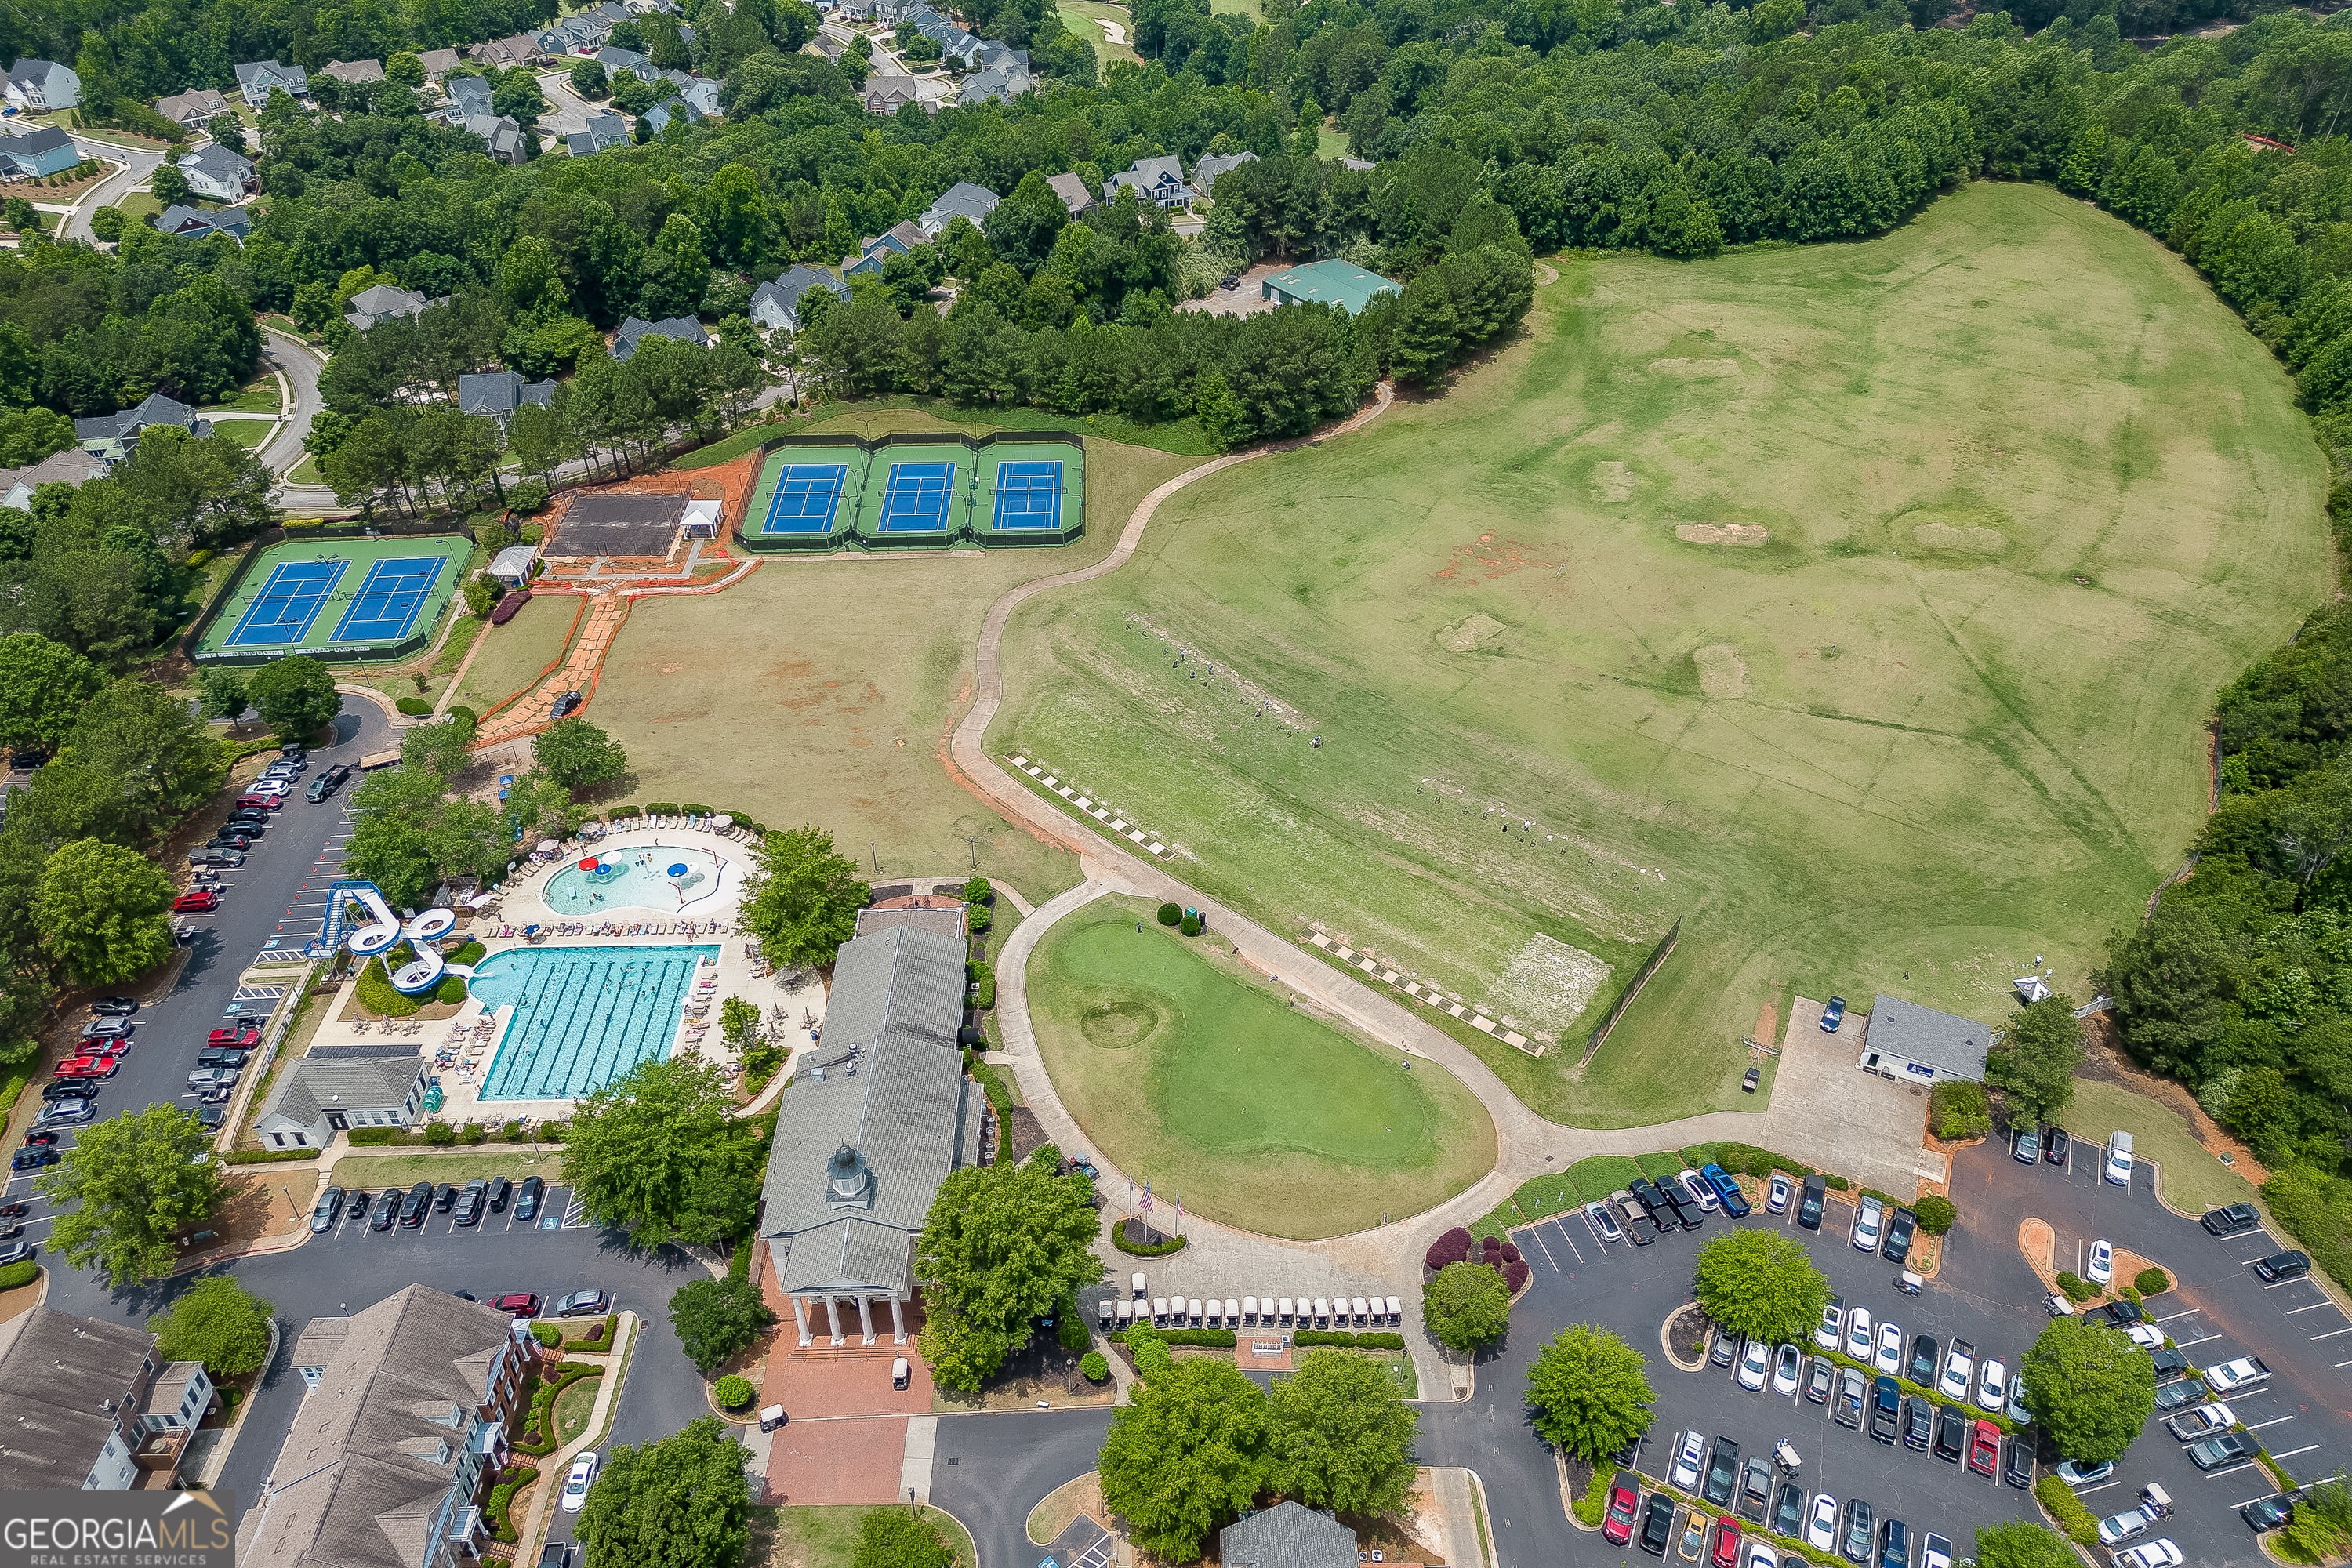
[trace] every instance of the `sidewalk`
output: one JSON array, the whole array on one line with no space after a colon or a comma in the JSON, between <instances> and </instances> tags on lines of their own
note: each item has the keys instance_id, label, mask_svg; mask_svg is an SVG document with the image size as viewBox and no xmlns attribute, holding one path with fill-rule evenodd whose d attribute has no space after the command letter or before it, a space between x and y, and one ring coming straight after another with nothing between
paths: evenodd
<instances>
[{"instance_id":1,"label":"sidewalk","mask_svg":"<svg viewBox=\"0 0 2352 1568\"><path fill-rule=\"evenodd\" d=\"M534 1562L565 1472L577 1455L600 1444L610 1426L613 1410L625 1379L640 1321L634 1311L623 1311L613 1348L605 1352L567 1352L562 1359L606 1364L587 1425L581 1436L545 1457L513 1456L539 1468L539 1479L533 1487L530 1515L517 1533L515 1563Z\"/></svg>"}]
</instances>

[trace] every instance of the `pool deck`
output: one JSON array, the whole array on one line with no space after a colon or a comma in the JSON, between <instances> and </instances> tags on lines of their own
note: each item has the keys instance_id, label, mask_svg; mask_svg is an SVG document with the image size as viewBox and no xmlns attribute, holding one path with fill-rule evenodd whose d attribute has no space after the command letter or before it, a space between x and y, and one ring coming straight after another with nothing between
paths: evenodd
<instances>
[{"instance_id":1,"label":"pool deck","mask_svg":"<svg viewBox=\"0 0 2352 1568\"><path fill-rule=\"evenodd\" d=\"M797 989L784 989L776 976L755 977L746 935L732 929L748 866L748 847L715 835L667 828L614 834L590 843L572 842L546 866L526 868L502 889L498 902L457 933L484 942L485 960L516 949L718 947L717 984L699 1054L725 1069L738 1067L738 1055L719 1039L718 1000L734 995L758 1003L772 1021L782 1008L783 1037L797 1052L813 1044L809 1018L821 1027L825 1009L824 986L814 978ZM717 855L724 864L718 891L680 914L615 907L583 920L551 914L538 894L551 875L589 853L619 854L655 847L695 849ZM572 1100L478 1100L488 1065L496 1059L497 1045L469 1058L459 1043L454 1063L438 1068L445 1098L442 1110L428 1119L456 1124L526 1117L541 1120L568 1117ZM412 1043L427 1058L471 1037L487 1010L470 996L453 1018L418 1021L416 1034L386 1037L381 1026L359 1032L355 987L347 986L313 1040L313 1046L381 1046L395 1040ZM667 929L643 935L588 934L557 936L535 944L489 933L535 924L596 924L608 921L621 924L640 921ZM493 1041L502 1042L513 1021L514 1007L501 1005L492 1014ZM682 1019L669 1047L674 1056L687 1047ZM683 928L689 921L700 929L695 933Z\"/></svg>"}]
</instances>

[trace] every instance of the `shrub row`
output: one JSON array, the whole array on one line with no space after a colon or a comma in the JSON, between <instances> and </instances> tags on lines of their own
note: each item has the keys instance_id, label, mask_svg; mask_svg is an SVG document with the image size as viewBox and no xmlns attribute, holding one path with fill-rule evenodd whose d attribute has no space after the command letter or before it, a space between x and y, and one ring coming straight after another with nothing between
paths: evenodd
<instances>
[{"instance_id":1,"label":"shrub row","mask_svg":"<svg viewBox=\"0 0 2352 1568\"><path fill-rule=\"evenodd\" d=\"M1167 1256L1181 1250L1187 1245L1186 1238L1181 1236L1173 1237L1158 1246L1144 1246L1129 1242L1125 1233L1125 1223L1121 1223L1113 1226L1112 1236L1115 1245L1122 1253L1131 1256L1145 1258Z\"/></svg>"},{"instance_id":2,"label":"shrub row","mask_svg":"<svg viewBox=\"0 0 2352 1568\"><path fill-rule=\"evenodd\" d=\"M413 1131L395 1127L362 1127L351 1129L347 1136L353 1146L446 1146L460 1143L479 1143L494 1140L490 1130L478 1123L467 1123L461 1129L454 1129L444 1123L432 1123L424 1131ZM568 1126L562 1121L547 1121L537 1125L536 1142L557 1145L567 1141ZM530 1142L530 1133L520 1122L509 1121L499 1130L498 1140L512 1143Z\"/></svg>"},{"instance_id":3,"label":"shrub row","mask_svg":"<svg viewBox=\"0 0 2352 1568\"><path fill-rule=\"evenodd\" d=\"M1599 1528L1604 1514L1608 1491L1612 1478L1612 1470L1597 1465L1584 1492L1572 1506L1572 1512L1577 1522L1588 1530Z\"/></svg>"},{"instance_id":4,"label":"shrub row","mask_svg":"<svg viewBox=\"0 0 2352 1568\"><path fill-rule=\"evenodd\" d=\"M614 1342L617 1322L617 1314L609 1313L587 1334L565 1337L562 1342L566 1350L582 1350L599 1351L608 1348Z\"/></svg>"},{"instance_id":5,"label":"shrub row","mask_svg":"<svg viewBox=\"0 0 2352 1568\"><path fill-rule=\"evenodd\" d=\"M38 1274L39 1265L28 1259L0 1268L0 1290L16 1289L33 1282Z\"/></svg>"},{"instance_id":6,"label":"shrub row","mask_svg":"<svg viewBox=\"0 0 2352 1568\"><path fill-rule=\"evenodd\" d=\"M2053 1475L2043 1477L2035 1483L2034 1493L2038 1500L2065 1535L2081 1546L2096 1547L2099 1543L2096 1520L2071 1489Z\"/></svg>"},{"instance_id":7,"label":"shrub row","mask_svg":"<svg viewBox=\"0 0 2352 1568\"><path fill-rule=\"evenodd\" d=\"M240 1165L315 1160L320 1157L321 1151L314 1147L279 1150L231 1151L225 1158L225 1163Z\"/></svg>"},{"instance_id":8,"label":"shrub row","mask_svg":"<svg viewBox=\"0 0 2352 1568\"><path fill-rule=\"evenodd\" d=\"M492 1526L497 1541L511 1544L517 1538L517 1532L510 1517L510 1506L516 1492L537 1479L539 1472L532 1467L516 1467L513 1480L502 1480L494 1486L485 1506L485 1519Z\"/></svg>"},{"instance_id":9,"label":"shrub row","mask_svg":"<svg viewBox=\"0 0 2352 1568\"><path fill-rule=\"evenodd\" d=\"M1358 1333L1342 1331L1295 1331L1292 1343L1301 1348L1322 1346L1387 1351L1402 1351L1406 1347L1402 1334L1384 1331Z\"/></svg>"},{"instance_id":10,"label":"shrub row","mask_svg":"<svg viewBox=\"0 0 2352 1568\"><path fill-rule=\"evenodd\" d=\"M4 1084L0 1084L0 1110L12 1109L29 1080L25 1075L8 1074Z\"/></svg>"},{"instance_id":11,"label":"shrub row","mask_svg":"<svg viewBox=\"0 0 2352 1568\"><path fill-rule=\"evenodd\" d=\"M1237 1343L1237 1336L1233 1331L1199 1329L1151 1330L1154 1336L1171 1345L1184 1345L1217 1348L1234 1348ZM1128 1331L1116 1329L1108 1336L1112 1342L1125 1343L1128 1339Z\"/></svg>"},{"instance_id":12,"label":"shrub row","mask_svg":"<svg viewBox=\"0 0 2352 1568\"><path fill-rule=\"evenodd\" d=\"M531 1398L521 1437L515 1445L516 1451L536 1457L551 1453L559 1446L552 1428L552 1413L556 1398L566 1386L584 1377L603 1374L604 1368L594 1363L560 1363L543 1376Z\"/></svg>"}]
</instances>

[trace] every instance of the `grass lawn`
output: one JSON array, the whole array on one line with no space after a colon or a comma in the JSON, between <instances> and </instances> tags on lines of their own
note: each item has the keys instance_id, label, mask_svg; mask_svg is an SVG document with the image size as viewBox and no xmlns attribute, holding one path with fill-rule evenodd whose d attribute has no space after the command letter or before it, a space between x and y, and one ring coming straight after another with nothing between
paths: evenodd
<instances>
[{"instance_id":1,"label":"grass lawn","mask_svg":"<svg viewBox=\"0 0 2352 1568\"><path fill-rule=\"evenodd\" d=\"M1037 758L1178 842L1186 879L1290 932L1310 920L1559 1044L1537 1059L1480 1036L1475 1047L1533 1108L1568 1123L1622 1126L1758 1103L1738 1089L1759 1005L1880 990L1990 1021L2011 1011L2007 983L2038 952L2082 996L2105 937L2177 864L2206 800L2204 721L2216 688L2284 637L2328 586L2324 468L2282 369L2177 258L2147 237L2052 190L1978 183L1883 239L1675 262L1630 257L1567 259L1518 339L1435 399L1405 401L1356 437L1239 466L1171 499L1126 570L1025 605L1006 636L1007 702L988 745ZM1677 919L1681 944L1587 1070L1583 1039L1633 968Z\"/></svg>"},{"instance_id":2,"label":"grass lawn","mask_svg":"<svg viewBox=\"0 0 2352 1568\"><path fill-rule=\"evenodd\" d=\"M569 594L533 597L504 626L489 626L456 700L485 717L499 703L536 681L550 664L560 661L573 635L575 622L584 618L585 600Z\"/></svg>"},{"instance_id":3,"label":"grass lawn","mask_svg":"<svg viewBox=\"0 0 2352 1568\"><path fill-rule=\"evenodd\" d=\"M282 412L283 405L275 374L264 370L245 384L232 399L222 403L204 405L204 412L240 412L267 414L274 417Z\"/></svg>"},{"instance_id":4,"label":"grass lawn","mask_svg":"<svg viewBox=\"0 0 2352 1568\"><path fill-rule=\"evenodd\" d=\"M215 433L226 435L250 450L260 447L273 429L273 420L258 417L218 419L214 425Z\"/></svg>"},{"instance_id":5,"label":"grass lawn","mask_svg":"<svg viewBox=\"0 0 2352 1568\"><path fill-rule=\"evenodd\" d=\"M462 1148L443 1152L418 1150L377 1155L355 1151L338 1159L331 1178L337 1184L376 1191L393 1187L406 1188L420 1181L463 1184L474 1178L504 1175L519 1183L527 1176L537 1173L551 1184L561 1180L561 1152L543 1143L535 1156L527 1145L501 1145L497 1152Z\"/></svg>"},{"instance_id":6,"label":"grass lawn","mask_svg":"<svg viewBox=\"0 0 2352 1568\"><path fill-rule=\"evenodd\" d=\"M584 1434L599 1391L613 1373L609 1372L603 1376L579 1378L563 1389L556 1398L554 1415L558 1446L570 1443Z\"/></svg>"},{"instance_id":7,"label":"grass lawn","mask_svg":"<svg viewBox=\"0 0 2352 1568\"><path fill-rule=\"evenodd\" d=\"M800 559L771 558L742 581L716 595L639 599L604 664L591 717L626 748L635 777L627 799L732 801L775 826L814 823L872 869L878 850L882 876L965 873L977 837L980 868L1037 902L1081 879L1076 857L1045 846L957 784L944 764L946 737L971 700L979 625L987 605L1009 585L1100 561L1142 496L1196 459L1095 439L1087 452L1087 535L1066 548L879 555L853 552ZM826 428L861 434L950 428L924 415L859 406L829 421Z\"/></svg>"},{"instance_id":8,"label":"grass lawn","mask_svg":"<svg viewBox=\"0 0 2352 1568\"><path fill-rule=\"evenodd\" d=\"M289 482L303 485L324 486L327 482L318 467L315 457L307 451L292 468L288 471L287 477Z\"/></svg>"},{"instance_id":9,"label":"grass lawn","mask_svg":"<svg viewBox=\"0 0 2352 1568\"><path fill-rule=\"evenodd\" d=\"M2121 1130L2133 1133L2136 1160L2161 1165L2161 1194L2173 1207L2194 1214L2231 1203L2252 1200L2256 1194L2253 1185L2224 1165L2196 1139L2186 1118L2178 1111L2110 1080L2076 1078L2073 1104L2059 1120L2079 1144L2075 1160L2098 1159L2113 1131Z\"/></svg>"},{"instance_id":10,"label":"grass lawn","mask_svg":"<svg viewBox=\"0 0 2352 1568\"><path fill-rule=\"evenodd\" d=\"M1286 1005L1285 991L1209 951L1215 938L1187 939L1155 922L1152 904L1122 899L1099 900L1066 918L1042 941L1029 965L1030 1006L1045 1060L1064 1102L1106 1154L1130 1175L1181 1194L1189 1210L1271 1235L1311 1237L1346 1233L1425 1208L1468 1185L1491 1167L1496 1148L1491 1123L1466 1089L1430 1062L1403 1070L1397 1055Z\"/></svg>"},{"instance_id":11,"label":"grass lawn","mask_svg":"<svg viewBox=\"0 0 2352 1568\"><path fill-rule=\"evenodd\" d=\"M1057 0L1055 8L1066 27L1092 45L1098 62L1106 70L1115 60L1140 64L1140 58L1129 44L1113 44L1097 22L1107 19L1119 26L1122 37L1131 39L1133 25L1127 6L1105 3L1101 0ZM1234 0L1226 0L1230 8Z\"/></svg>"},{"instance_id":12,"label":"grass lawn","mask_svg":"<svg viewBox=\"0 0 2352 1568\"><path fill-rule=\"evenodd\" d=\"M866 1514L899 1504L879 1506L755 1507L751 1510L751 1538L743 1561L746 1568L850 1568L861 1522ZM974 1568L977 1557L970 1536L951 1515L926 1506L922 1515L946 1542L957 1568Z\"/></svg>"},{"instance_id":13,"label":"grass lawn","mask_svg":"<svg viewBox=\"0 0 2352 1568\"><path fill-rule=\"evenodd\" d=\"M980 435L991 431L1060 430L1125 445L1194 458L1213 457L1217 451L1192 417L1152 426L1139 426L1114 414L1076 416L1022 407L984 410L958 408L938 399L893 395L887 397L844 401L820 405L812 416L747 429L682 457L671 466L682 469L711 466L737 458L772 437L808 432L836 420L870 421L900 411L927 416ZM929 425L908 426L883 424L874 428L937 427Z\"/></svg>"},{"instance_id":14,"label":"grass lawn","mask_svg":"<svg viewBox=\"0 0 2352 1568\"><path fill-rule=\"evenodd\" d=\"M136 223L148 216L159 216L163 209L163 204L148 190L141 189L125 194L113 204L128 222Z\"/></svg>"}]
</instances>

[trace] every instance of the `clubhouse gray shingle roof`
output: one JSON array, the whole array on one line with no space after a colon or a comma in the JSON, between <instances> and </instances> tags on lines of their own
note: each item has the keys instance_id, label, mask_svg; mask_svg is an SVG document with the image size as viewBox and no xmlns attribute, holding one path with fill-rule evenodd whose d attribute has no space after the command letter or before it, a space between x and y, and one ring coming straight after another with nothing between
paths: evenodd
<instances>
[{"instance_id":1,"label":"clubhouse gray shingle roof","mask_svg":"<svg viewBox=\"0 0 2352 1568\"><path fill-rule=\"evenodd\" d=\"M1934 1068L1937 1074L1982 1080L1991 1030L1980 1023L1881 994L1874 997L1866 1036L1869 1049Z\"/></svg>"},{"instance_id":2,"label":"clubhouse gray shingle roof","mask_svg":"<svg viewBox=\"0 0 2352 1568\"><path fill-rule=\"evenodd\" d=\"M424 1067L423 1058L412 1056L384 1059L313 1060L307 1058L294 1062L280 1078L262 1109L260 1120L281 1115L308 1127L327 1110L380 1110L401 1107L407 1100Z\"/></svg>"},{"instance_id":3,"label":"clubhouse gray shingle roof","mask_svg":"<svg viewBox=\"0 0 2352 1568\"><path fill-rule=\"evenodd\" d=\"M1356 1568L1359 1545L1353 1531L1327 1515L1307 1508L1294 1500L1286 1500L1224 1528L1220 1533L1220 1551L1223 1568Z\"/></svg>"}]
</instances>

